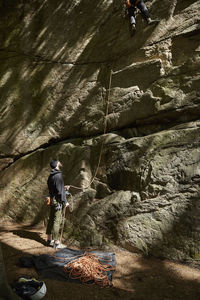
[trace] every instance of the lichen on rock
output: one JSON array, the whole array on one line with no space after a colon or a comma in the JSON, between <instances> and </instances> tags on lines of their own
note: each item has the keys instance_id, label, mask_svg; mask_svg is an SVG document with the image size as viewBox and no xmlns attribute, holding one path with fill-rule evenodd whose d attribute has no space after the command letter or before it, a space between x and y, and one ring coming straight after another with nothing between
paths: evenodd
<instances>
[{"instance_id":1,"label":"lichen on rock","mask_svg":"<svg viewBox=\"0 0 200 300\"><path fill-rule=\"evenodd\" d=\"M0 71L0 170L1 180L0 217L25 222L36 223L47 217L43 201L48 192L46 182L49 172L49 161L55 157L62 161L65 183L81 188L81 190L72 189L73 199L73 213L68 213L64 235L70 242L80 246L101 247L116 244L131 250L175 259L196 258L200 252L199 236L200 130L200 92L199 1L151 1L146 2L153 18L160 18L160 23L156 26L148 26L138 13L136 17L137 26L135 35L130 38L129 21L122 15L122 4L120 0L106 1L93 1L92 6L89 0L57 1L0 1L0 40L1 44L0 55L1 62Z\"/></svg>"}]
</instances>

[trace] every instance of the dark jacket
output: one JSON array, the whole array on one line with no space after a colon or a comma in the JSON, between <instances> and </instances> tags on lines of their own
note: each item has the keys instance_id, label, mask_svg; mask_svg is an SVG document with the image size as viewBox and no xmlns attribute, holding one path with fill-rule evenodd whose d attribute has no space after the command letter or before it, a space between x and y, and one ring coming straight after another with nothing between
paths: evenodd
<instances>
[{"instance_id":1,"label":"dark jacket","mask_svg":"<svg viewBox=\"0 0 200 300\"><path fill-rule=\"evenodd\" d=\"M63 177L61 171L56 169L52 169L48 178L47 183L49 191L49 194L52 200L55 196L55 199L58 205L57 204L57 208L60 208L67 203L66 196L66 192L65 190Z\"/></svg>"}]
</instances>

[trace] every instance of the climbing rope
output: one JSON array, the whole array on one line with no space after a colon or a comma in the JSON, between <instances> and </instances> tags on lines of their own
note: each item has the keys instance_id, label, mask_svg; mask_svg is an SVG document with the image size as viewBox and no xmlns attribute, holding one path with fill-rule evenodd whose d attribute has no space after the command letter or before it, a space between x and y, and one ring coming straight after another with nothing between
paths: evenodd
<instances>
[{"instance_id":1,"label":"climbing rope","mask_svg":"<svg viewBox=\"0 0 200 300\"><path fill-rule=\"evenodd\" d=\"M107 119L109 110L110 96L111 87L112 81L112 75L113 73L112 68L110 72L109 82L108 95L106 103L106 108L104 121L104 125L103 138L101 146L100 151L98 162L95 173L94 173L93 177L90 182L89 186L91 185L95 178L98 172L100 165L102 157L103 149L105 142L105 136L107 129Z\"/></svg>"},{"instance_id":2,"label":"climbing rope","mask_svg":"<svg viewBox=\"0 0 200 300\"><path fill-rule=\"evenodd\" d=\"M98 258L95 254L89 252L85 252L82 254L76 255L72 257L60 257L53 254L48 254L52 257L57 260L62 261L65 263L64 267L64 271L69 274L70 279L79 279L82 283L97 284L103 287L110 287L114 288L113 284L105 274L110 271L115 271L115 267L107 263L112 261L110 256L104 257L104 259L100 259L105 263L101 264ZM135 290L121 287L117 286L116 288L124 291L131 292L135 292Z\"/></svg>"},{"instance_id":3,"label":"climbing rope","mask_svg":"<svg viewBox=\"0 0 200 300\"><path fill-rule=\"evenodd\" d=\"M105 137L107 130L107 126L108 122L107 121L109 112L110 96L111 92L112 80L113 71L111 68L110 73L109 80L108 93L107 97L105 113L104 122L103 139L101 145L98 161L96 169L94 174L87 187L79 187L72 185L69 186L71 187L78 190L84 190L89 188L95 179L99 169L102 157L103 150L105 142ZM117 43L118 39L119 39L122 26L120 24L119 32L118 30L117 36L114 43ZM114 64L117 58L114 61L113 59L113 64Z\"/></svg>"},{"instance_id":4,"label":"climbing rope","mask_svg":"<svg viewBox=\"0 0 200 300\"><path fill-rule=\"evenodd\" d=\"M105 116L104 120L104 124L103 139L101 145L98 161L96 169L94 174L87 187L79 187L72 185L70 185L70 188L74 188L74 189L83 191L84 190L88 189L91 185L95 179L99 169L102 157L103 149L105 142L105 138L107 127L107 119L109 110L110 96L111 87L112 81L112 75L113 73L112 68L110 72L109 83L108 94L106 104ZM73 201L73 197L70 193L70 206L69 208L70 212L73 212L73 206L74 208Z\"/></svg>"},{"instance_id":5,"label":"climbing rope","mask_svg":"<svg viewBox=\"0 0 200 300\"><path fill-rule=\"evenodd\" d=\"M88 283L92 284L96 283L102 287L108 287L112 286L112 282L108 279L107 272L110 271L114 271L115 269L114 267L108 264L101 264L98 258L95 254L89 253L86 252L82 257L72 261L68 263L64 266L64 271L68 273L70 278L73 279L78 279L83 283Z\"/></svg>"},{"instance_id":6,"label":"climbing rope","mask_svg":"<svg viewBox=\"0 0 200 300\"><path fill-rule=\"evenodd\" d=\"M68 199L69 207L69 211L72 212L73 212L73 197L71 193L68 195L67 201Z\"/></svg>"},{"instance_id":7,"label":"climbing rope","mask_svg":"<svg viewBox=\"0 0 200 300\"><path fill-rule=\"evenodd\" d=\"M112 76L113 72L111 68L109 79L108 95L107 97L106 106L104 122L103 138L100 150L97 166L94 174L87 187L79 187L72 185L70 185L70 188L73 188L79 190L84 190L89 188L93 182L96 177L97 174L99 169L102 157L104 142L105 144L105 136L107 128L107 120L109 109L110 95L112 80Z\"/></svg>"}]
</instances>

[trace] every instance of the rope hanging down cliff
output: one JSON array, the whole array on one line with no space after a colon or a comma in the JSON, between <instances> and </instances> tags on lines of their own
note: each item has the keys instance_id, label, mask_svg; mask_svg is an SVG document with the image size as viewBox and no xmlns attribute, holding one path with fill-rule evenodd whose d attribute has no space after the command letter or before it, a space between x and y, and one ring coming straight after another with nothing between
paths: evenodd
<instances>
[{"instance_id":1,"label":"rope hanging down cliff","mask_svg":"<svg viewBox=\"0 0 200 300\"><path fill-rule=\"evenodd\" d=\"M104 125L103 138L100 150L97 166L94 174L87 187L83 188L84 187L79 187L72 185L69 186L71 187L78 190L84 190L89 188L95 179L99 169L102 157L103 149L105 142L105 135L107 131L107 120L109 112L110 97L112 82L113 71L111 67L110 72L108 89L108 92L106 104L105 114L104 121ZM120 36L120 33L122 28L121 23L118 31L116 39L114 41L113 46L114 48L114 44L116 44ZM113 65L114 65L117 59L117 56L113 61Z\"/></svg>"},{"instance_id":2,"label":"rope hanging down cliff","mask_svg":"<svg viewBox=\"0 0 200 300\"><path fill-rule=\"evenodd\" d=\"M97 166L94 174L87 187L79 187L72 185L69 186L75 189L82 190L88 189L91 185L96 177L97 174L100 166L103 150L103 149L105 142L105 136L107 129L107 120L109 109L110 97L110 93L112 81L112 76L113 72L111 68L110 72L109 81L108 94L106 103L106 107L104 121L104 125L103 138L100 150Z\"/></svg>"}]
</instances>

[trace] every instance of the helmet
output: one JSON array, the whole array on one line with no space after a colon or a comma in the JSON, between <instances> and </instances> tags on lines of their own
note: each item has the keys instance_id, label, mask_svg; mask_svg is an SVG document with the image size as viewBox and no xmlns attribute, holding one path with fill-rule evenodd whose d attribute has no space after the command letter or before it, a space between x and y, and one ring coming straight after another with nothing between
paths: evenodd
<instances>
[{"instance_id":1,"label":"helmet","mask_svg":"<svg viewBox=\"0 0 200 300\"><path fill-rule=\"evenodd\" d=\"M13 290L21 297L26 299L37 300L41 299L45 296L46 292L46 286L44 282L42 281L37 280L34 278L30 278L23 276L24 277L20 277L13 285Z\"/></svg>"}]
</instances>

